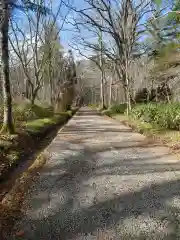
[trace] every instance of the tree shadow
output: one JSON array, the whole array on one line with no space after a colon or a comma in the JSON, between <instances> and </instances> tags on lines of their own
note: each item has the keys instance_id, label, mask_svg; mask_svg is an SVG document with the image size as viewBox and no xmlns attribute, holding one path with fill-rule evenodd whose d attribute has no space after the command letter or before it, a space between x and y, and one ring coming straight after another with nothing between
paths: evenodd
<instances>
[{"instance_id":1,"label":"tree shadow","mask_svg":"<svg viewBox=\"0 0 180 240\"><path fill-rule=\"evenodd\" d=\"M136 144L141 144L143 137L138 134L139 138L133 138L133 133L124 132L119 135L119 143L115 137L115 131L112 139L108 133L106 134L107 140L103 142L93 142L93 138L104 137L101 130L101 125L99 121L97 128L94 127L95 122L90 120L82 119L82 113L79 114L58 135L46 151L51 152L51 157L43 169L38 181L34 186L26 201L30 204L27 212L22 217L21 221L15 226L14 231L23 229L24 235L20 238L11 235L8 239L58 239L65 240L96 239L103 240L108 239L119 240L138 239L142 240L149 239L163 240L180 239L180 227L179 223L180 205L180 167L177 162L169 161L174 158L168 154L167 151L157 152L142 146L133 146ZM83 132L83 128L90 129L96 128L96 135ZM84 111L85 115L91 116L95 113L88 110L89 112ZM105 120L106 130L111 129L110 125Z\"/></svg>"},{"instance_id":2,"label":"tree shadow","mask_svg":"<svg viewBox=\"0 0 180 240\"><path fill-rule=\"evenodd\" d=\"M53 162L59 160L56 166L45 167L41 174L38 186L34 191L30 202L34 202L32 206L33 211L28 214L33 217L28 219L28 215L24 216L20 226L25 232L25 239L84 239L77 236L82 235L85 237L98 231L106 232L108 229L115 228L115 236L111 239L151 239L167 239L179 239L179 221L178 223L179 208L166 203L174 197L180 198L180 180L169 181L152 184L143 187L138 190L133 190L113 195L113 197L100 201L96 197L96 189L99 186L88 186L88 191L93 193L93 198L88 206L82 206L78 205L81 200L78 195L82 186L93 177L96 184L96 178L103 175L108 176L119 175L123 177L126 175L137 175L154 172L159 173L167 171L180 171L180 164L156 164L146 163L149 157L138 159L130 158L125 161L114 162L98 166L96 159L96 153L86 148L76 149L76 144L74 147L74 155L66 156L53 156L51 160ZM154 221L164 224L165 228L159 231L160 226L157 226L157 232L153 229L136 232L138 228L135 230L129 229L124 229L126 220L133 225L135 220L143 225L143 221L147 221L146 216L150 219L149 224ZM73 145L70 147L67 146L67 150L73 150ZM155 155L151 160L158 159ZM124 172L128 165L129 171ZM46 192L47 196L43 196L44 192ZM169 229L169 233L164 233ZM111 233L106 233L106 237Z\"/></svg>"}]
</instances>

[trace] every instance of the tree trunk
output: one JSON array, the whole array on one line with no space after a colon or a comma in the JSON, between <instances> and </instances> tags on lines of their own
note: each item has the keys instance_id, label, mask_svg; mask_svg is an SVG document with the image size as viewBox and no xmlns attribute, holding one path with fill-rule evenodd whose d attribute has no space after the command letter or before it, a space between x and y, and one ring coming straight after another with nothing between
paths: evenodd
<instances>
[{"instance_id":1,"label":"tree trunk","mask_svg":"<svg viewBox=\"0 0 180 240\"><path fill-rule=\"evenodd\" d=\"M128 116L129 114L129 113L131 110L131 98L129 85L129 81L128 76L126 71L125 87L125 94L127 107L127 111L126 112Z\"/></svg>"},{"instance_id":2,"label":"tree trunk","mask_svg":"<svg viewBox=\"0 0 180 240\"><path fill-rule=\"evenodd\" d=\"M34 105L35 103L35 97L33 95L31 98L31 105Z\"/></svg>"},{"instance_id":3,"label":"tree trunk","mask_svg":"<svg viewBox=\"0 0 180 240\"><path fill-rule=\"evenodd\" d=\"M103 51L102 38L102 32L100 31L99 39L100 43L100 49L101 49L99 62L101 70L101 87L100 85L101 89L101 108L104 109L105 109L105 105L104 92L104 75L103 60L103 54L102 49Z\"/></svg>"},{"instance_id":4,"label":"tree trunk","mask_svg":"<svg viewBox=\"0 0 180 240\"><path fill-rule=\"evenodd\" d=\"M6 132L12 134L14 133L14 127L12 113L12 100L10 84L9 71L9 58L8 39L9 17L8 5L8 1L4 0L2 0L1 5L3 10L2 13L1 28L0 32L1 36L0 35L1 41L1 52L0 50L1 58L1 79L3 92L4 104L4 116L3 125L1 131L2 132Z\"/></svg>"},{"instance_id":5,"label":"tree trunk","mask_svg":"<svg viewBox=\"0 0 180 240\"><path fill-rule=\"evenodd\" d=\"M33 92L32 90L31 100L31 104L34 105L35 103L36 97L37 99L37 94L38 90L36 88Z\"/></svg>"},{"instance_id":6,"label":"tree trunk","mask_svg":"<svg viewBox=\"0 0 180 240\"><path fill-rule=\"evenodd\" d=\"M128 63L126 59L126 65L125 76L124 74L125 78L125 94L127 107L127 111L126 112L128 116L129 114L129 113L131 110L131 98L129 82L129 76L127 71L128 69Z\"/></svg>"},{"instance_id":7,"label":"tree trunk","mask_svg":"<svg viewBox=\"0 0 180 240\"><path fill-rule=\"evenodd\" d=\"M105 104L104 91L104 73L102 69L101 71L101 105L102 109L105 109Z\"/></svg>"},{"instance_id":8,"label":"tree trunk","mask_svg":"<svg viewBox=\"0 0 180 240\"><path fill-rule=\"evenodd\" d=\"M155 96L155 100L157 104L158 100L158 87L156 87L156 91L155 93L156 95Z\"/></svg>"},{"instance_id":9,"label":"tree trunk","mask_svg":"<svg viewBox=\"0 0 180 240\"><path fill-rule=\"evenodd\" d=\"M111 76L111 79L109 89L109 106L111 106L112 98L112 88L113 76Z\"/></svg>"},{"instance_id":10,"label":"tree trunk","mask_svg":"<svg viewBox=\"0 0 180 240\"><path fill-rule=\"evenodd\" d=\"M118 92L118 86L116 84L115 89L115 100L114 98L115 104L117 104Z\"/></svg>"},{"instance_id":11,"label":"tree trunk","mask_svg":"<svg viewBox=\"0 0 180 240\"><path fill-rule=\"evenodd\" d=\"M126 101L127 107L127 111L126 112L128 116L129 114L129 113L131 110L131 98L129 88L127 85L125 88L125 91Z\"/></svg>"},{"instance_id":12,"label":"tree trunk","mask_svg":"<svg viewBox=\"0 0 180 240\"><path fill-rule=\"evenodd\" d=\"M32 91L32 86L30 86L30 84L26 76L24 80L25 88L25 96L27 99L31 99Z\"/></svg>"},{"instance_id":13,"label":"tree trunk","mask_svg":"<svg viewBox=\"0 0 180 240\"><path fill-rule=\"evenodd\" d=\"M167 82L165 88L166 92L167 102L170 103L171 102L170 99L169 93L168 89L169 91L169 85L168 87Z\"/></svg>"}]
</instances>

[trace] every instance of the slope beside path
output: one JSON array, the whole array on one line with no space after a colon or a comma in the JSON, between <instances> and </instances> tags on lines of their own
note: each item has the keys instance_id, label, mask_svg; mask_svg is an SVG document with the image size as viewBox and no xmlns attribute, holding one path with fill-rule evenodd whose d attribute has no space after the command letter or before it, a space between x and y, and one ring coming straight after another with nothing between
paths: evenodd
<instances>
[{"instance_id":1,"label":"slope beside path","mask_svg":"<svg viewBox=\"0 0 180 240\"><path fill-rule=\"evenodd\" d=\"M40 239L79 240L83 239L92 240L96 239L100 240L153 239L162 240L180 239L180 164L175 155L171 155L166 147L145 144L145 138L144 136L134 132L129 128L109 118L103 117L94 110L87 108L82 108L76 114L59 133L47 149L51 156L43 168L37 181L32 188L26 199L25 204L27 208L24 212L24 216L15 226L9 239L22 239L35 240ZM23 230L23 233L20 238L13 233Z\"/></svg>"}]
</instances>

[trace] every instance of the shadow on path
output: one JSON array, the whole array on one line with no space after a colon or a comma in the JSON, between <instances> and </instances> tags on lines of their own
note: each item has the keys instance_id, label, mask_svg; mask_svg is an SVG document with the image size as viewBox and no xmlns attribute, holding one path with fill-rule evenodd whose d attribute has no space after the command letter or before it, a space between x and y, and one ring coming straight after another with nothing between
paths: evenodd
<instances>
[{"instance_id":1,"label":"shadow on path","mask_svg":"<svg viewBox=\"0 0 180 240\"><path fill-rule=\"evenodd\" d=\"M128 132L118 133L124 140L126 147L122 141L116 142L111 139L103 143L97 142L94 146L86 144L86 140L103 138L101 130L94 136L87 135L82 138L78 133L83 125L77 128L76 117L63 131L59 133L49 150L56 153L44 168L41 174L40 179L34 187L31 196L31 206L20 222L16 226L15 231L19 228L25 231L24 235L21 239L43 239L78 240L82 239L91 240L97 239L102 240L108 239L116 240L143 239L170 240L180 239L180 166L178 162L167 161L174 158L166 152L154 152L141 146L134 146L131 137L126 139ZM19 239L11 236L9 239ZM105 135L108 139L108 130ZM85 111L85 117L89 114ZM90 123L89 129L93 129ZM110 144L109 149L106 143ZM73 130L78 132L73 134ZM89 115L93 114L90 110Z\"/></svg>"}]
</instances>

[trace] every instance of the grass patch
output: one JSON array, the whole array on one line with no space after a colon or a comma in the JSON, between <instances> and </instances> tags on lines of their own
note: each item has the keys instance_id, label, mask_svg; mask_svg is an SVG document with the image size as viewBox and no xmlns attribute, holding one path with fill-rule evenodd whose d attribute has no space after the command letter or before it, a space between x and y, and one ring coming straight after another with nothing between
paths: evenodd
<instances>
[{"instance_id":1,"label":"grass patch","mask_svg":"<svg viewBox=\"0 0 180 240\"><path fill-rule=\"evenodd\" d=\"M43 138L49 133L57 126L63 125L77 110L77 108L71 110L66 112L53 113L51 107L45 108L36 105L32 106L28 103L25 103L14 107L16 122L16 134L12 135L0 135L0 181L6 178L8 174L16 167L23 158L25 159L27 155L31 154Z\"/></svg>"},{"instance_id":2,"label":"grass patch","mask_svg":"<svg viewBox=\"0 0 180 240\"><path fill-rule=\"evenodd\" d=\"M123 114L114 114L116 115L112 115L112 118L120 121L124 124L131 127L134 130L150 138L163 144L165 144L172 149L175 150L179 151L180 149L180 131L162 128L160 127L156 124L152 124L145 122L140 121L142 120L135 120Z\"/></svg>"},{"instance_id":3,"label":"grass patch","mask_svg":"<svg viewBox=\"0 0 180 240\"><path fill-rule=\"evenodd\" d=\"M41 132L41 131L47 127L49 127L51 125L57 124L58 122L57 118L53 117L51 118L47 118L39 119L31 121L29 121L25 124L25 128L28 133L33 134L37 134Z\"/></svg>"},{"instance_id":4,"label":"grass patch","mask_svg":"<svg viewBox=\"0 0 180 240\"><path fill-rule=\"evenodd\" d=\"M180 103L177 102L173 103L154 103L140 104L134 105L131 111L129 116L125 115L126 104L115 105L102 112L104 114L115 119L120 121L129 126L136 131L147 136L166 144L175 150L180 150Z\"/></svg>"},{"instance_id":5,"label":"grass patch","mask_svg":"<svg viewBox=\"0 0 180 240\"><path fill-rule=\"evenodd\" d=\"M100 108L98 107L101 105L97 104L88 104L88 107L90 107L94 109Z\"/></svg>"},{"instance_id":6,"label":"grass patch","mask_svg":"<svg viewBox=\"0 0 180 240\"><path fill-rule=\"evenodd\" d=\"M70 111L68 112L67 112L56 114L52 117L51 118L47 118L37 119L32 121L28 121L25 125L25 128L28 133L32 135L36 134L36 135L40 133L51 126L55 126L53 125L64 123L68 118L72 116L72 112Z\"/></svg>"},{"instance_id":7,"label":"grass patch","mask_svg":"<svg viewBox=\"0 0 180 240\"><path fill-rule=\"evenodd\" d=\"M124 103L122 104L118 104L110 106L108 109L103 109L102 108L101 113L110 117L111 117L116 114L122 114L126 111L127 105L128 104Z\"/></svg>"},{"instance_id":8,"label":"grass patch","mask_svg":"<svg viewBox=\"0 0 180 240\"><path fill-rule=\"evenodd\" d=\"M163 129L180 130L180 103L176 102L178 103L159 103L157 104L153 103L143 104L139 104L133 107L132 111L130 112L130 116L135 120L140 120L143 122L147 122L151 124L155 124L159 126L159 127Z\"/></svg>"}]
</instances>

